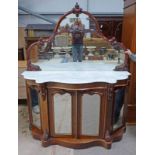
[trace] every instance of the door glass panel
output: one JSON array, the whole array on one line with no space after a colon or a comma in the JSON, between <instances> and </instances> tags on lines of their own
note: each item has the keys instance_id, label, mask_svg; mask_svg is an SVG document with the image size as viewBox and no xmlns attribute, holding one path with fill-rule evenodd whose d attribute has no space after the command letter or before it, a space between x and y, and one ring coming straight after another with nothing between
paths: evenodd
<instances>
[{"instance_id":1,"label":"door glass panel","mask_svg":"<svg viewBox=\"0 0 155 155\"><path fill-rule=\"evenodd\" d=\"M99 133L99 128L100 112L100 96L96 94L92 95L84 94L82 98L82 135L93 135L97 136Z\"/></svg>"},{"instance_id":2,"label":"door glass panel","mask_svg":"<svg viewBox=\"0 0 155 155\"><path fill-rule=\"evenodd\" d=\"M40 105L38 93L36 89L34 88L30 88L30 92L31 102L32 115L33 119L33 125L34 125L39 128L41 129L41 125L40 112Z\"/></svg>"},{"instance_id":3,"label":"door glass panel","mask_svg":"<svg viewBox=\"0 0 155 155\"><path fill-rule=\"evenodd\" d=\"M55 133L58 134L69 134L69 136L72 132L71 117L72 110L71 112L71 95L67 93L62 95L58 94L55 94L54 97L54 119Z\"/></svg>"},{"instance_id":4,"label":"door glass panel","mask_svg":"<svg viewBox=\"0 0 155 155\"><path fill-rule=\"evenodd\" d=\"M113 130L115 130L122 126L123 125L122 120L123 122L123 114L124 106L124 102L125 88L122 88L115 90L115 98L114 103L115 101L114 106L114 110L113 125Z\"/></svg>"}]
</instances>

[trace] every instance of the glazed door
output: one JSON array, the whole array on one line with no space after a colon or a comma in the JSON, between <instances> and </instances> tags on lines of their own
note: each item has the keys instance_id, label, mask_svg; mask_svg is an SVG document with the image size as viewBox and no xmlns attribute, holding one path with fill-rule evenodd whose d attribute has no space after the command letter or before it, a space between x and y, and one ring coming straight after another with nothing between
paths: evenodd
<instances>
[{"instance_id":1,"label":"glazed door","mask_svg":"<svg viewBox=\"0 0 155 155\"><path fill-rule=\"evenodd\" d=\"M49 89L48 94L49 105L50 135L53 137L72 137L76 138L89 137L104 137L106 124L105 126L106 109L107 97L106 92L104 89L100 90L74 91L70 91L54 89Z\"/></svg>"},{"instance_id":2,"label":"glazed door","mask_svg":"<svg viewBox=\"0 0 155 155\"><path fill-rule=\"evenodd\" d=\"M73 124L73 104L72 100L73 97L71 92L63 91L64 90L53 89L49 89L48 93L49 107L49 111L50 129L50 135L53 137L71 137L73 134L72 124Z\"/></svg>"},{"instance_id":3,"label":"glazed door","mask_svg":"<svg viewBox=\"0 0 155 155\"><path fill-rule=\"evenodd\" d=\"M78 125L79 136L82 138L83 137L93 137L95 138L104 137L105 131L105 127L106 109L107 97L106 92L103 87L103 89L101 90L94 90L80 91L78 95L78 112L79 116Z\"/></svg>"}]
</instances>

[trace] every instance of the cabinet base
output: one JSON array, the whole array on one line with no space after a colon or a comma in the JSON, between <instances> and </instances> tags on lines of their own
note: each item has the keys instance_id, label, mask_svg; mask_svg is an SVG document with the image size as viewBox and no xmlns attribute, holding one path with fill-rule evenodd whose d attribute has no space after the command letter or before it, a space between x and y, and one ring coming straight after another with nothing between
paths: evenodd
<instances>
[{"instance_id":1,"label":"cabinet base","mask_svg":"<svg viewBox=\"0 0 155 155\"><path fill-rule=\"evenodd\" d=\"M107 149L110 149L112 145L112 142L120 141L122 138L126 128L124 127L123 127L113 132L113 134L111 136L111 140L106 141L105 139L93 138L95 137L87 138L83 137L78 139L70 137L50 137L46 140L44 140L41 132L38 131L40 130L36 130L32 128L32 132L33 138L40 140L41 140L43 148L44 147L46 147L50 145L58 145L70 148L77 149L82 149L94 146L101 146Z\"/></svg>"},{"instance_id":2,"label":"cabinet base","mask_svg":"<svg viewBox=\"0 0 155 155\"><path fill-rule=\"evenodd\" d=\"M93 146L101 146L106 148L109 149L111 148L112 141L108 142L102 139L85 139L81 138L83 139L66 138L51 138L47 141L42 141L42 146L46 147L50 145L58 145L70 148L78 149L82 149L87 148Z\"/></svg>"}]
</instances>

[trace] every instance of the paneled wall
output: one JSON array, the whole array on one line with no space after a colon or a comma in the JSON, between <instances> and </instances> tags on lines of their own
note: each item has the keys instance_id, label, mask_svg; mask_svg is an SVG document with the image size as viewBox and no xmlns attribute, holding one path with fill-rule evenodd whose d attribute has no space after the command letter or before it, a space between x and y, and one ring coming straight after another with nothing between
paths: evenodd
<instances>
[{"instance_id":1,"label":"paneled wall","mask_svg":"<svg viewBox=\"0 0 155 155\"><path fill-rule=\"evenodd\" d=\"M125 0L124 9L123 29L122 34L122 40L126 47L130 49L133 53L136 53L136 1L134 0ZM129 90L129 95L128 112L128 116L127 118L129 123L135 123L136 121L136 63L130 60L130 64L131 80Z\"/></svg>"}]
</instances>

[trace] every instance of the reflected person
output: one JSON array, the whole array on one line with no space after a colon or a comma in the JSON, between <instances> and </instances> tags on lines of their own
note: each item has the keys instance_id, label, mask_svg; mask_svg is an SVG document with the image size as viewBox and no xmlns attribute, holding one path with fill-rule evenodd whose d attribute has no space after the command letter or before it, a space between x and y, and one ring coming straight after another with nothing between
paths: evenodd
<instances>
[{"instance_id":1,"label":"reflected person","mask_svg":"<svg viewBox=\"0 0 155 155\"><path fill-rule=\"evenodd\" d=\"M70 31L72 35L72 48L73 62L78 62L76 61L82 62L83 54L83 45L84 31L84 27L81 22L81 21L77 19L74 24L73 24L71 29Z\"/></svg>"}]
</instances>

